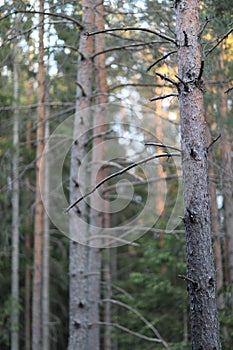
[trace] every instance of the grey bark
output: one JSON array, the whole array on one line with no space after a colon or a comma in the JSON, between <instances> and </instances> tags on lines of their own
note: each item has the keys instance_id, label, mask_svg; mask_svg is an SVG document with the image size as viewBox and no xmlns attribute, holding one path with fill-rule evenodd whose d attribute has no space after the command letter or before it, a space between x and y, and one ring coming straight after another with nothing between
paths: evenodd
<instances>
[{"instance_id":1,"label":"grey bark","mask_svg":"<svg viewBox=\"0 0 233 350\"><path fill-rule=\"evenodd\" d=\"M86 32L92 31L94 23L94 16L93 5L90 0L83 0L82 5L82 22L84 29L80 36L79 58L78 65L76 104L76 111L75 115L73 137L74 141L71 152L70 192L70 202L72 203L86 191L86 172L78 173L82 161L85 157L88 151L85 145L89 136L85 133L90 127L90 102L92 91L92 84L93 64L90 58L93 54L93 38L86 38L83 34ZM79 205L73 208L70 212L70 261L69 265L70 283L70 304L69 327L69 350L87 350L88 334L88 287L87 283L88 273L88 247L79 243L78 236L87 235L89 232L83 232L80 223L80 219L86 221L88 216L88 210L84 200Z\"/></svg>"},{"instance_id":2,"label":"grey bark","mask_svg":"<svg viewBox=\"0 0 233 350\"><path fill-rule=\"evenodd\" d=\"M187 279L190 304L190 315L192 346L192 350L217 350L221 348L219 337L219 327L217 311L215 274L210 225L210 206L208 186L207 150L206 143L203 95L203 83L201 73L202 61L199 34L200 29L199 16L199 0L181 0L174 2L176 10L176 30L178 54L178 72L180 80L179 87L180 120L181 128L182 158L184 198L184 221L186 233Z\"/></svg>"}]
</instances>

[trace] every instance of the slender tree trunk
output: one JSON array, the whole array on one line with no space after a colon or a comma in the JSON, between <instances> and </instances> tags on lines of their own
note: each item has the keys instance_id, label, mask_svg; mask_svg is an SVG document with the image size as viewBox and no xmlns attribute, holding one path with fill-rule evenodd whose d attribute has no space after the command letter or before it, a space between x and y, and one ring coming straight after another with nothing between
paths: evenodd
<instances>
[{"instance_id":1,"label":"slender tree trunk","mask_svg":"<svg viewBox=\"0 0 233 350\"><path fill-rule=\"evenodd\" d=\"M49 263L50 253L50 221L48 216L46 212L44 212L44 223L43 246L43 277L42 300L42 323L43 345L43 350L49 350L50 346L49 337L49 318L50 313L49 286L49 277L50 267ZM48 159L45 154L44 165L45 170L44 173L44 199L45 207L48 208L49 206L49 163ZM46 143L49 137L49 123L48 119L45 123L45 138ZM48 106L46 109L46 120L49 115L48 110ZM47 153L49 150L47 147Z\"/></svg>"},{"instance_id":2,"label":"slender tree trunk","mask_svg":"<svg viewBox=\"0 0 233 350\"><path fill-rule=\"evenodd\" d=\"M208 156L208 165L210 183L209 185L210 191L210 202L211 220L211 224L212 232L214 243L215 255L216 275L217 289L221 290L223 287L223 274L222 253L220 233L219 217L218 213L216 193L215 176L213 160L212 154L210 149ZM223 309L225 305L224 306L224 302L223 293L221 292L218 296L217 300L219 309ZM207 136L208 144L212 143L209 130L207 130Z\"/></svg>"},{"instance_id":3,"label":"slender tree trunk","mask_svg":"<svg viewBox=\"0 0 233 350\"><path fill-rule=\"evenodd\" d=\"M229 131L228 119L228 115L227 96L224 92L223 86L219 86L220 106L220 114L222 125L221 149L222 159L222 191L224 202L224 225L226 245L225 244L226 250L227 271L226 275L229 283L233 283L233 218L233 182L232 159L232 139L231 135ZM223 70L224 66L222 57L220 57L219 69ZM232 299L232 310L233 308L233 297ZM219 75L222 77L222 74Z\"/></svg>"},{"instance_id":4,"label":"slender tree trunk","mask_svg":"<svg viewBox=\"0 0 233 350\"><path fill-rule=\"evenodd\" d=\"M203 96L202 68L202 61L199 37L200 26L199 19L199 0L181 0L175 2L177 21L176 29L178 53L178 71L179 77L183 83L179 83L179 98L181 126L182 160L185 215L184 220L186 232L187 278L190 303L190 314L192 345L192 350L216 350L220 349L219 330L215 284L215 274L210 225L210 206L208 184L207 151L206 143Z\"/></svg>"},{"instance_id":5,"label":"slender tree trunk","mask_svg":"<svg viewBox=\"0 0 233 350\"><path fill-rule=\"evenodd\" d=\"M90 324L88 336L88 349L93 349L98 350L100 346L100 326L98 325L99 319L100 288L101 276L101 252L100 248L90 247L89 254L89 271L88 286L89 308L89 324ZM106 107L101 104L108 102L107 91L108 93L105 59L105 55L98 55L95 59L94 63L95 67L97 102L93 119L94 134L99 134L104 132L106 128L104 125L105 121L105 109ZM93 140L92 153L92 186L94 186L106 176L105 170L101 168L98 172L99 165L104 158L104 146L102 137L98 137ZM103 202L99 200L97 191L91 196L91 218L90 216L91 228L90 235L92 235L92 228L99 227L104 227L104 214L105 208ZM104 29L104 22L103 13L104 11L103 4L99 3L95 8L95 30L100 30ZM104 50L105 46L105 35L97 35L95 38L95 53ZM94 246L97 242L93 242Z\"/></svg>"},{"instance_id":6,"label":"slender tree trunk","mask_svg":"<svg viewBox=\"0 0 233 350\"><path fill-rule=\"evenodd\" d=\"M14 45L14 64L13 70L14 99L14 110L13 133L13 145L14 149L13 160L13 179L12 206L12 278L11 293L12 299L11 322L11 349L15 350L19 349L19 171L18 167L19 157L19 118L18 99L19 95L18 72L18 55L17 42Z\"/></svg>"},{"instance_id":7,"label":"slender tree trunk","mask_svg":"<svg viewBox=\"0 0 233 350\"><path fill-rule=\"evenodd\" d=\"M25 282L25 350L31 350L31 249L32 251L31 242L31 216L28 212L25 221L26 225L25 240L25 257L26 261ZM26 147L29 151L31 148L31 125L32 123L30 117L27 121L26 129ZM26 186L27 202L30 203L30 180L28 176L26 179ZM31 103L31 85L28 79L27 86L27 104L30 105Z\"/></svg>"},{"instance_id":8,"label":"slender tree trunk","mask_svg":"<svg viewBox=\"0 0 233 350\"><path fill-rule=\"evenodd\" d=\"M34 234L34 266L33 285L32 308L32 346L33 350L41 350L42 346L41 312L42 302L41 304L42 286L42 255L43 241L44 219L44 209L42 201L44 189L44 178L43 174L44 170L44 160L42 156L44 149L44 132L45 110L45 78L44 55L44 14L43 16L44 8L44 0L40 0L39 31L39 45L38 68L38 108L37 113L38 117L37 122L37 138L36 161L36 200L35 211Z\"/></svg>"},{"instance_id":9,"label":"slender tree trunk","mask_svg":"<svg viewBox=\"0 0 233 350\"><path fill-rule=\"evenodd\" d=\"M82 34L93 29L94 21L94 14L92 1L88 0L83 0L82 5L82 23L84 28L81 34L80 39L78 69L78 84L76 97L76 108L73 137L74 141L71 152L70 194L70 203L74 202L82 193L85 193L87 172L78 173L82 161L87 154L87 147L85 146L88 136L85 132L89 130L90 126L90 102L92 91L93 69L93 65L92 61L89 57L93 54L93 38L87 38ZM79 237L87 237L88 233L83 231L82 220L86 221L88 217L88 211L84 200L79 205L70 211L70 261L69 265L70 281L70 295L69 350L87 350L88 339L88 288L87 284L88 272L88 247L79 243L80 241Z\"/></svg>"}]
</instances>

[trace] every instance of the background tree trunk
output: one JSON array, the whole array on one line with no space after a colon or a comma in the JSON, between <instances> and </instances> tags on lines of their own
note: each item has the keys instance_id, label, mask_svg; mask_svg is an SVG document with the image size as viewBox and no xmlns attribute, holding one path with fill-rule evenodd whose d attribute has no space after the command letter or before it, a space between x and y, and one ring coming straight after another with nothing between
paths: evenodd
<instances>
[{"instance_id":1,"label":"background tree trunk","mask_svg":"<svg viewBox=\"0 0 233 350\"><path fill-rule=\"evenodd\" d=\"M45 78L44 55L44 0L40 0L39 30L39 44L38 67L38 88L37 131L36 167L36 198L35 211L34 234L34 266L33 285L32 308L32 344L33 350L41 350L42 346L41 311L42 305L41 301L42 287L42 255L43 241L44 219L44 209L42 201L44 188L44 180L43 176L44 168L44 160L42 156L44 149L44 133L45 111Z\"/></svg>"},{"instance_id":2,"label":"background tree trunk","mask_svg":"<svg viewBox=\"0 0 233 350\"><path fill-rule=\"evenodd\" d=\"M181 0L175 2L177 20L176 27L178 54L178 67L179 77L183 83L179 83L179 95L181 134L184 201L185 210L184 219L186 234L187 277L190 305L190 314L192 345L193 350L207 349L209 350L220 349L219 330L215 285L215 271L212 250L212 245L210 225L210 206L208 184L207 151L205 129L203 94L202 68L202 61L199 37L200 26L199 19L199 2L195 0Z\"/></svg>"},{"instance_id":3,"label":"background tree trunk","mask_svg":"<svg viewBox=\"0 0 233 350\"><path fill-rule=\"evenodd\" d=\"M19 349L19 166L19 113L18 102L19 94L18 71L18 52L17 43L14 43L14 64L13 68L14 108L13 133L13 145L14 149L12 169L13 169L12 200L12 274L11 291L12 299L11 322L11 349L15 350Z\"/></svg>"}]
</instances>

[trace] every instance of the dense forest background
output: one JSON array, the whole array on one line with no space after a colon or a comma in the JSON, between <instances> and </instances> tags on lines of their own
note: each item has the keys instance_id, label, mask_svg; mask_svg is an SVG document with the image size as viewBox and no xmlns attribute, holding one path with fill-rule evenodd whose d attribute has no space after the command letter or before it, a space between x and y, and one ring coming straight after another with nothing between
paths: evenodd
<instances>
[{"instance_id":1,"label":"dense forest background","mask_svg":"<svg viewBox=\"0 0 233 350\"><path fill-rule=\"evenodd\" d=\"M72 316L70 301L75 299L70 282L76 268L80 270L85 261L99 269L98 278L94 276L84 288L90 295L90 310L93 304L93 324L99 326L92 339L100 339L97 349L111 350L123 350L133 346L135 350L158 349L183 350L191 348L186 273L185 242L181 178L179 112L177 96L173 86L178 74L175 42L175 14L173 2L168 0L108 1L93 5L94 20L89 16L85 2L56 0L18 1L1 1L0 28L0 165L0 202L1 214L0 231L0 349L66 349L69 342L69 320ZM232 29L233 13L231 1L207 0L201 2L201 45L203 52L203 66L206 128L208 141L209 189L211 196L211 220L217 284L217 297L223 350L232 349L233 337L233 213L232 129L233 53ZM67 208L74 199L91 191L93 187L108 175L109 179L76 208L85 213L85 221L91 232L89 242L83 233L74 238ZM85 125L76 136L84 141L84 147L71 156L74 119ZM74 157L77 163L82 162L82 174L78 182L70 169ZM85 255L87 251L79 247L91 246L88 260L76 261L71 259L75 252ZM69 199L69 190L73 185L79 192ZM36 338L41 338L41 345L37 348L31 345ZM103 226L104 239L98 234ZM94 310L96 297L99 310ZM84 181L85 189L80 191Z\"/></svg>"}]
</instances>

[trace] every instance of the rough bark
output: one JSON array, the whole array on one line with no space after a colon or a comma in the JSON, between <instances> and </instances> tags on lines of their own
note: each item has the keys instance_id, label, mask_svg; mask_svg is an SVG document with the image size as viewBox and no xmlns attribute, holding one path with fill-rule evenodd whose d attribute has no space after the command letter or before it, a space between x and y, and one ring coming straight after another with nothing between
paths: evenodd
<instances>
[{"instance_id":1,"label":"rough bark","mask_svg":"<svg viewBox=\"0 0 233 350\"><path fill-rule=\"evenodd\" d=\"M38 98L37 121L37 138L36 161L36 199L35 210L34 233L34 258L33 285L32 308L32 346L33 350L41 350L42 346L41 312L41 303L42 281L42 251L43 245L44 213L44 208L42 203L44 183L43 175L44 161L42 156L44 149L44 137L45 103L45 78L44 55L44 42L43 38L44 34L44 17L43 13L44 9L44 0L40 0L39 31L39 44L38 67Z\"/></svg>"},{"instance_id":2,"label":"rough bark","mask_svg":"<svg viewBox=\"0 0 233 350\"><path fill-rule=\"evenodd\" d=\"M89 311L89 325L88 340L88 349L93 349L98 350L100 346L100 339L99 312L100 295L101 291L100 287L101 279L101 252L100 248L90 247L89 254L89 263L88 268L89 272L88 285ZM104 125L105 121L104 115L106 106L101 105L108 102L107 91L108 93L107 80L107 75L105 63L105 54L95 57L94 64L96 81L96 92L97 94L95 112L93 115L93 126L94 134L98 134L102 133L107 129ZM98 137L93 140L92 151L92 178L91 182L93 187L106 177L106 173L104 169L100 169L98 170L100 162L104 160L104 150L103 137ZM92 235L92 228L99 227L104 227L104 214L105 210L104 203L99 200L97 191L91 196L91 214L90 218L91 226L90 235ZM104 20L103 15L104 11L103 4L99 4L95 8L95 29L100 30L104 29ZM103 51L105 47L105 35L97 35L95 38L95 52ZM99 242L93 241L94 245Z\"/></svg>"},{"instance_id":3,"label":"rough bark","mask_svg":"<svg viewBox=\"0 0 233 350\"><path fill-rule=\"evenodd\" d=\"M207 151L206 143L203 96L202 63L201 50L199 36L200 27L199 18L199 2L195 0L181 0L175 2L177 20L176 28L178 55L178 72L180 80L179 87L180 120L181 128L182 158L184 199L184 221L186 233L187 279L190 303L190 315L192 346L192 350L216 350L221 348L219 337L219 328L217 312L214 259L213 259L210 223L210 206L208 184Z\"/></svg>"},{"instance_id":4,"label":"rough bark","mask_svg":"<svg viewBox=\"0 0 233 350\"><path fill-rule=\"evenodd\" d=\"M17 45L15 42L14 49L13 84L14 94L14 109L13 132L13 143L14 151L12 169L13 169L12 200L12 272L11 293L12 299L11 322L11 350L17 350L19 347L19 167L18 169L19 161L19 118L18 99L19 95L18 72L18 52Z\"/></svg>"},{"instance_id":5,"label":"rough bark","mask_svg":"<svg viewBox=\"0 0 233 350\"><path fill-rule=\"evenodd\" d=\"M85 132L90 128L90 102L92 91L92 85L93 63L90 58L93 54L93 38L87 38L82 34L93 30L94 20L94 14L92 1L88 0L83 0L82 5L82 24L84 29L80 36L79 56L78 67L78 74L77 78L78 84L76 98L76 108L73 137L74 141L71 152L70 192L70 202L72 203L85 192L86 186L86 173L82 172L78 174L79 168L87 153L87 147L85 147L88 136ZM87 350L88 334L88 288L87 284L88 272L88 247L79 243L78 237L87 235L89 232L83 232L80 223L80 219L87 220L88 213L85 201L82 202L70 211L70 261L69 265L70 283L70 297L69 350Z\"/></svg>"}]
</instances>

